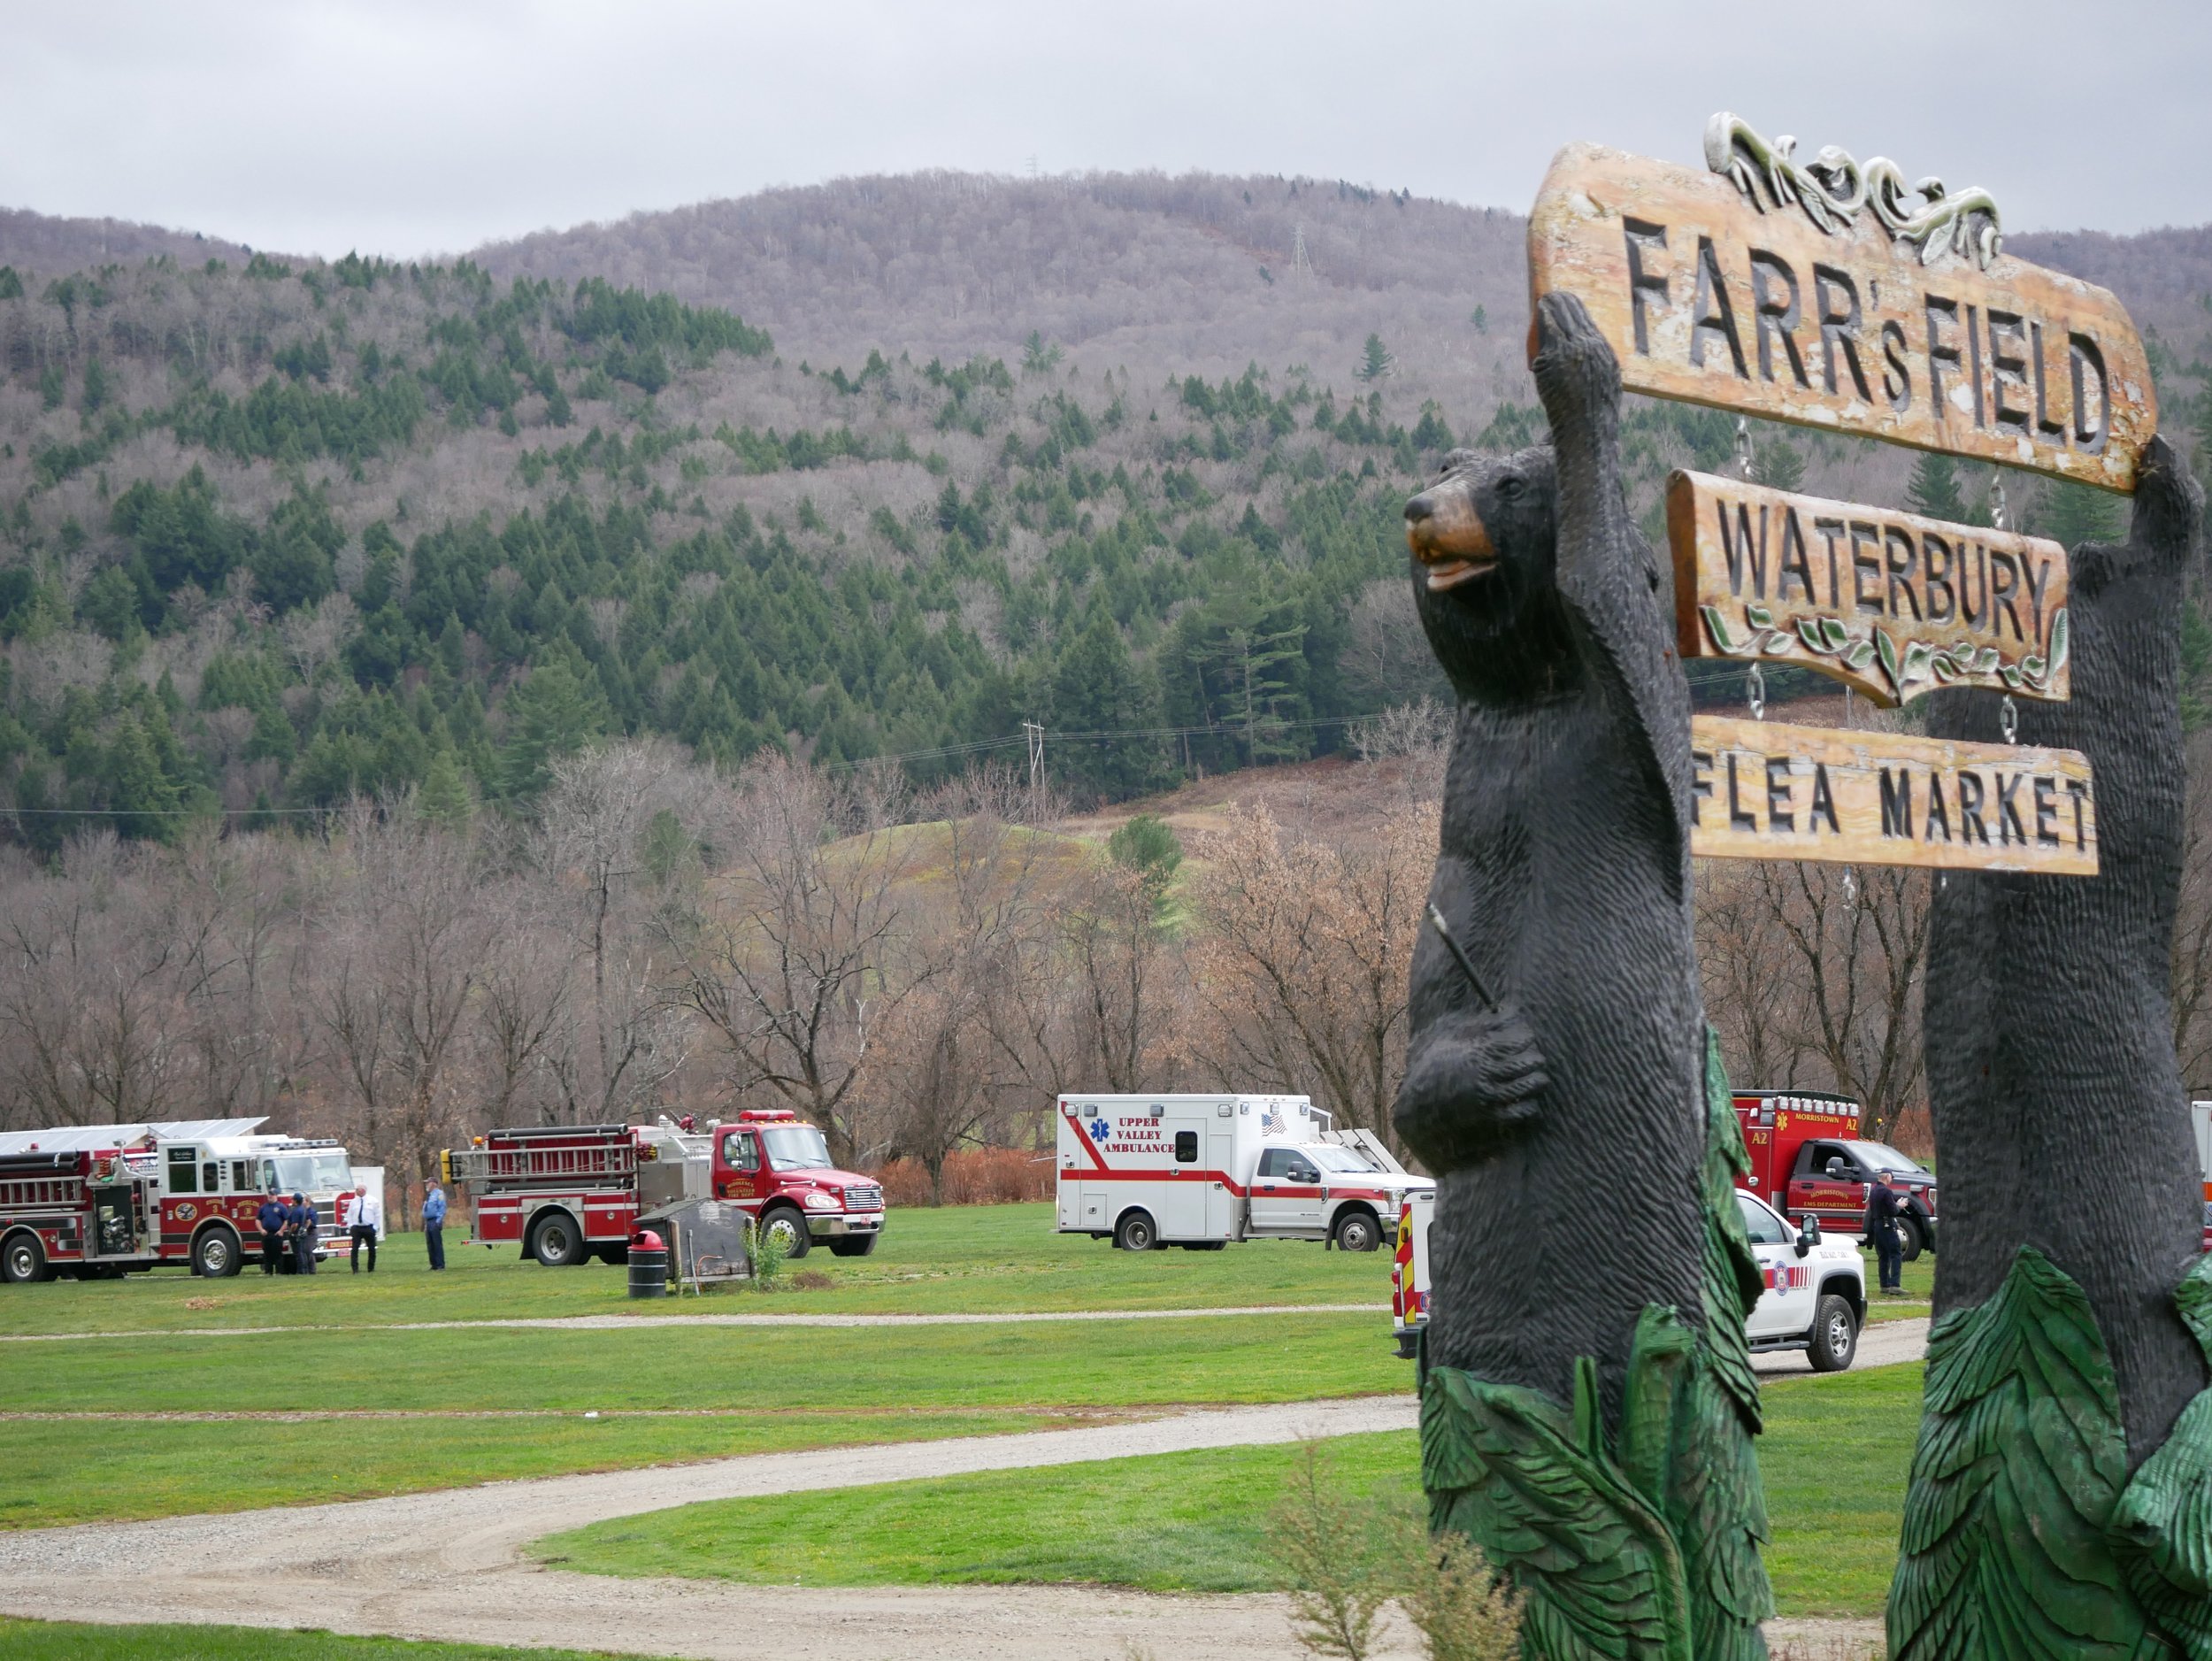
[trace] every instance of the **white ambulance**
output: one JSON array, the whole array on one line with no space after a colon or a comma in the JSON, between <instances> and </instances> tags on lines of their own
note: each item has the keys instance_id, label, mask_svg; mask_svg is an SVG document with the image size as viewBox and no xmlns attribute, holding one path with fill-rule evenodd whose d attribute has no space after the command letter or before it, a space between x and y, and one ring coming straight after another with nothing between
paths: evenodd
<instances>
[{"instance_id":1,"label":"white ambulance","mask_svg":"<svg viewBox=\"0 0 2212 1661\"><path fill-rule=\"evenodd\" d=\"M1432 1180L1407 1173L1372 1132L1333 1130L1330 1115L1302 1096L1205 1094L1150 1096L1077 1095L1058 1098L1057 1230L1112 1240L1120 1250L1143 1250L1173 1243L1192 1250L1217 1250L1233 1239L1279 1238L1333 1242L1345 1250L1373 1251L1398 1216L1406 1194L1433 1191Z\"/></svg>"}]
</instances>

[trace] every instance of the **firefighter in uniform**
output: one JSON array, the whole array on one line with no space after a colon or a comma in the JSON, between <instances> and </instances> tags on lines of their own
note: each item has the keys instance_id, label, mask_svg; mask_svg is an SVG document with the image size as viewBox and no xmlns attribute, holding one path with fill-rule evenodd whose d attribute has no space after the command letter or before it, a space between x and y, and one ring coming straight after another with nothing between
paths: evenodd
<instances>
[{"instance_id":1,"label":"firefighter in uniform","mask_svg":"<svg viewBox=\"0 0 2212 1661\"><path fill-rule=\"evenodd\" d=\"M1878 1259L1880 1290L1883 1296L1901 1296L1901 1241L1896 1219L1904 1205L1900 1196L1878 1173L1870 1185L1862 1227L1868 1240L1873 1243Z\"/></svg>"},{"instance_id":2,"label":"firefighter in uniform","mask_svg":"<svg viewBox=\"0 0 2212 1661\"><path fill-rule=\"evenodd\" d=\"M290 1212L296 1273L310 1274L315 1272L315 1243L318 1229L318 1217L314 1205L304 1201L303 1194L295 1191Z\"/></svg>"},{"instance_id":3,"label":"firefighter in uniform","mask_svg":"<svg viewBox=\"0 0 2212 1661\"><path fill-rule=\"evenodd\" d=\"M265 1275L275 1275L279 1271L279 1262L284 1245L284 1231L288 1214L287 1206L275 1193L265 1195L257 1212L257 1219L261 1232L262 1265Z\"/></svg>"}]
</instances>

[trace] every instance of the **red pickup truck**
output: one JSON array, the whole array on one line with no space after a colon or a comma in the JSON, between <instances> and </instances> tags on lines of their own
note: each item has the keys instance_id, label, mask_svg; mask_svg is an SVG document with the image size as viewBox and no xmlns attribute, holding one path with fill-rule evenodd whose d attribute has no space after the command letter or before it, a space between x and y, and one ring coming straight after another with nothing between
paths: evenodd
<instances>
[{"instance_id":1,"label":"red pickup truck","mask_svg":"<svg viewBox=\"0 0 2212 1661\"><path fill-rule=\"evenodd\" d=\"M1879 1173L1906 1201L1906 1212L1900 1219L1902 1257L1909 1261L1935 1248L1938 1198L1937 1178L1906 1154L1860 1135L1861 1106L1845 1096L1796 1091L1738 1091L1732 1096L1753 1169L1741 1184L1795 1223L1816 1218L1826 1232L1859 1235L1872 1177Z\"/></svg>"}]
</instances>

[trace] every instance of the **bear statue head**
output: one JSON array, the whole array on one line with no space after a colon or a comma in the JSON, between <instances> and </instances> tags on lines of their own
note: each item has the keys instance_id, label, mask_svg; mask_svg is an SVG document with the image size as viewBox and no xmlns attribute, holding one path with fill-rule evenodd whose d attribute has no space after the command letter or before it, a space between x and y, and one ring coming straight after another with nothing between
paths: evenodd
<instances>
[{"instance_id":1,"label":"bear statue head","mask_svg":"<svg viewBox=\"0 0 2212 1661\"><path fill-rule=\"evenodd\" d=\"M1555 475L1554 450L1548 442L1504 456L1452 450L1437 481L1409 503L1404 510L1417 607L1434 652L1463 701L1508 704L1555 690L1571 656L1555 583Z\"/></svg>"}]
</instances>

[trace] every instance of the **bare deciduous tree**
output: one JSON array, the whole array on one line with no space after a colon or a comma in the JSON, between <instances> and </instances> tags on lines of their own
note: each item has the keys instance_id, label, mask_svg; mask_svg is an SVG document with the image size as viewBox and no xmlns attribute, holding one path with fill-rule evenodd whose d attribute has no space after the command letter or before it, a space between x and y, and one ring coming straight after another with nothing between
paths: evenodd
<instances>
[{"instance_id":1,"label":"bare deciduous tree","mask_svg":"<svg viewBox=\"0 0 2212 1661\"><path fill-rule=\"evenodd\" d=\"M1409 964L1427 896L1438 833L1435 804L1394 804L1374 829L1341 848L1313 838L1289 844L1266 811L1235 813L1198 891L1204 931L1196 950L1202 995L1214 1019L1204 1045L1221 1078L1261 1088L1310 1094L1347 1125L1374 1130L1394 1142L1389 1111L1403 1071Z\"/></svg>"},{"instance_id":2,"label":"bare deciduous tree","mask_svg":"<svg viewBox=\"0 0 2212 1661\"><path fill-rule=\"evenodd\" d=\"M903 991L885 974L887 958L903 925L903 888L911 868L910 837L895 829L872 830L833 842L833 792L819 775L785 757L768 754L748 765L713 825L714 841L729 862L700 887L693 904L657 912L655 927L672 959L670 996L699 1017L725 1048L733 1083L741 1091L764 1089L803 1111L823 1128L840 1160L856 1160L862 1144L851 1110L854 1086L868 1053L872 1021L889 1012Z\"/></svg>"}]
</instances>

